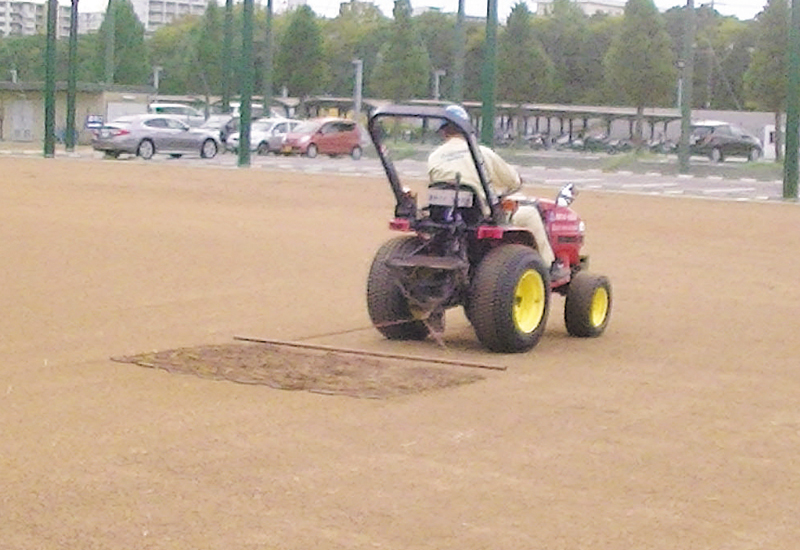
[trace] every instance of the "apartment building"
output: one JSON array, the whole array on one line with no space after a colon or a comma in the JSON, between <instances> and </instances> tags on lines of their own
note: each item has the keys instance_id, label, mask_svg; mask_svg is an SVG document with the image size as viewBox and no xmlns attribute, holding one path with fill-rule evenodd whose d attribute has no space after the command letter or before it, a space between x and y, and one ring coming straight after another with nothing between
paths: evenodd
<instances>
[{"instance_id":1,"label":"apartment building","mask_svg":"<svg viewBox=\"0 0 800 550\"><path fill-rule=\"evenodd\" d=\"M169 24L176 20L189 15L200 16L204 14L209 0L131 0L135 12L140 22L144 25L146 34L150 34L159 28Z\"/></svg>"},{"instance_id":2,"label":"apartment building","mask_svg":"<svg viewBox=\"0 0 800 550\"><path fill-rule=\"evenodd\" d=\"M610 15L620 15L624 14L625 0L572 0L588 17L598 13ZM553 1L538 1L537 6L536 15L548 15L552 12L553 6Z\"/></svg>"},{"instance_id":3,"label":"apartment building","mask_svg":"<svg viewBox=\"0 0 800 550\"><path fill-rule=\"evenodd\" d=\"M0 36L24 36L47 33L47 0L0 0ZM57 10L56 37L60 38L69 36L71 9L71 3L59 3Z\"/></svg>"}]
</instances>

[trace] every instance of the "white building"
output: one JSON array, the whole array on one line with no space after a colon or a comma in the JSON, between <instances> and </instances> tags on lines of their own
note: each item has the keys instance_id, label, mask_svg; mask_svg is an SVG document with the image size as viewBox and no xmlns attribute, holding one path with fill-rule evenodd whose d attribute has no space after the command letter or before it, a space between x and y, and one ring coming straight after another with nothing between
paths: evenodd
<instances>
[{"instance_id":1,"label":"white building","mask_svg":"<svg viewBox=\"0 0 800 550\"><path fill-rule=\"evenodd\" d=\"M96 33L99 29L104 19L105 13L103 12L96 12L82 13L78 12L78 34L85 34Z\"/></svg>"},{"instance_id":2,"label":"white building","mask_svg":"<svg viewBox=\"0 0 800 550\"><path fill-rule=\"evenodd\" d=\"M572 0L588 17L599 13L603 13L609 15L623 15L624 11L625 2L621 0ZM536 14L544 16L551 14L553 7L553 1L541 1L537 3Z\"/></svg>"},{"instance_id":3,"label":"white building","mask_svg":"<svg viewBox=\"0 0 800 550\"><path fill-rule=\"evenodd\" d=\"M289 12L294 10L299 7L303 5L307 5L307 0L273 0L273 6L274 12L277 14ZM263 2L263 5L266 5L266 2Z\"/></svg>"},{"instance_id":4,"label":"white building","mask_svg":"<svg viewBox=\"0 0 800 550\"><path fill-rule=\"evenodd\" d=\"M24 36L47 33L47 0L0 0L0 36ZM57 38L69 36L71 8L70 3L58 4L57 14L56 33Z\"/></svg>"},{"instance_id":5,"label":"white building","mask_svg":"<svg viewBox=\"0 0 800 550\"><path fill-rule=\"evenodd\" d=\"M143 25L147 34L150 34L159 28L169 24L183 17L191 15L196 16L202 16L205 12L209 0L131 0L135 13L140 21Z\"/></svg>"}]
</instances>

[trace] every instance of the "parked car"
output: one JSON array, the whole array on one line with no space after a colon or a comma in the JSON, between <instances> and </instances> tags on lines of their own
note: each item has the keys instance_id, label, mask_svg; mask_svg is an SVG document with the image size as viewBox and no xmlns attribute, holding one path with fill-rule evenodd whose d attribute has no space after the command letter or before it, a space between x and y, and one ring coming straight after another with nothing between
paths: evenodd
<instances>
[{"instance_id":1,"label":"parked car","mask_svg":"<svg viewBox=\"0 0 800 550\"><path fill-rule=\"evenodd\" d=\"M328 117L309 120L299 125L291 132L286 135L281 148L281 154L301 154L312 158L320 154L326 154L331 156L348 155L357 160L362 156L361 137L361 132L356 122L346 119Z\"/></svg>"},{"instance_id":2,"label":"parked car","mask_svg":"<svg viewBox=\"0 0 800 550\"><path fill-rule=\"evenodd\" d=\"M690 136L690 150L692 154L708 156L714 162L722 162L727 156L742 156L751 161L757 161L762 155L762 144L758 138L737 125L720 121L707 120L691 123L692 132Z\"/></svg>"},{"instance_id":3,"label":"parked car","mask_svg":"<svg viewBox=\"0 0 800 550\"><path fill-rule=\"evenodd\" d=\"M94 150L101 151L108 157L118 158L123 153L136 155L148 160L156 154L168 154L176 159L185 154L196 154L204 158L212 158L217 154L219 147L218 137L214 130L191 127L179 119L169 115L146 114L120 117L105 124L93 133L92 145Z\"/></svg>"},{"instance_id":4,"label":"parked car","mask_svg":"<svg viewBox=\"0 0 800 550\"><path fill-rule=\"evenodd\" d=\"M264 118L252 121L250 132L250 147L251 151L255 151L260 155L265 155L271 152L279 153L283 140L287 133L297 127L302 121L293 119L273 118ZM227 148L234 151L238 151L240 135L239 132L234 132L228 137L227 144Z\"/></svg>"},{"instance_id":5,"label":"parked car","mask_svg":"<svg viewBox=\"0 0 800 550\"><path fill-rule=\"evenodd\" d=\"M169 103L156 102L148 104L148 112L152 114L157 114L172 115L178 118L190 126L197 127L201 126L206 120L205 114L197 109L185 104L177 103Z\"/></svg>"},{"instance_id":6,"label":"parked car","mask_svg":"<svg viewBox=\"0 0 800 550\"><path fill-rule=\"evenodd\" d=\"M221 145L225 145L229 136L238 129L239 118L229 114L212 114L200 127L200 128L211 131L216 131Z\"/></svg>"}]
</instances>

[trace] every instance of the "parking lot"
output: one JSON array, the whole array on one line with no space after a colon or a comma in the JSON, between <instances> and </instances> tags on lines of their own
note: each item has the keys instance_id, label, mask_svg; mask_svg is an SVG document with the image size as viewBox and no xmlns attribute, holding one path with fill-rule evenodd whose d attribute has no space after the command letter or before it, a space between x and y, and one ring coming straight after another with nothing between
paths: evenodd
<instances>
[{"instance_id":1,"label":"parking lot","mask_svg":"<svg viewBox=\"0 0 800 550\"><path fill-rule=\"evenodd\" d=\"M0 155L2 286L0 328L0 467L2 474L0 546L17 550L125 548L284 549L644 549L709 548L795 550L798 541L800 412L797 332L800 208L776 201L700 200L691 196L584 189L573 205L586 222L592 270L611 277L615 306L607 333L597 340L569 339L562 320L563 299L555 297L546 335L532 352L497 356L482 350L460 309L449 311L443 349L434 342L389 342L369 326L365 303L366 277L374 251L392 235L386 227L394 202L385 180L362 169L370 159L313 159L300 173L273 156L247 170L225 163L110 161L78 155L53 158ZM231 342L239 335L505 366L505 370L480 370L482 379L456 387L384 399L360 399L200 378L110 360L125 355ZM552 194L554 186L531 183L530 193Z\"/></svg>"}]
</instances>

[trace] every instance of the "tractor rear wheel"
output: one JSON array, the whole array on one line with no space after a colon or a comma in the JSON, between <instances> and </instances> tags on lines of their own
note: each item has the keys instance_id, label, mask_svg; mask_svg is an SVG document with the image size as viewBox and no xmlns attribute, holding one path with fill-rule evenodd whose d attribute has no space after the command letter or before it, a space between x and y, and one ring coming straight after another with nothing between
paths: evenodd
<instances>
[{"instance_id":1,"label":"tractor rear wheel","mask_svg":"<svg viewBox=\"0 0 800 550\"><path fill-rule=\"evenodd\" d=\"M468 304L468 317L480 342L489 349L496 352L522 352L533 348L539 341L544 332L550 308L550 284L548 271L538 253L527 246L515 244L507 244L494 249L479 264L472 282Z\"/></svg>"},{"instance_id":2,"label":"tractor rear wheel","mask_svg":"<svg viewBox=\"0 0 800 550\"><path fill-rule=\"evenodd\" d=\"M578 272L570 281L567 291L565 303L565 322L568 333L572 336L581 337L597 337L603 333L609 321L611 309L611 288L609 280L605 277L584 272Z\"/></svg>"},{"instance_id":3,"label":"tractor rear wheel","mask_svg":"<svg viewBox=\"0 0 800 550\"><path fill-rule=\"evenodd\" d=\"M415 319L409 307L408 300L403 294L393 271L387 264L393 258L406 255L421 246L419 237L404 236L391 239L379 248L375 256L368 276L367 293L367 303L370 319L379 332L390 340L423 340L429 335L429 329L423 320Z\"/></svg>"}]
</instances>

